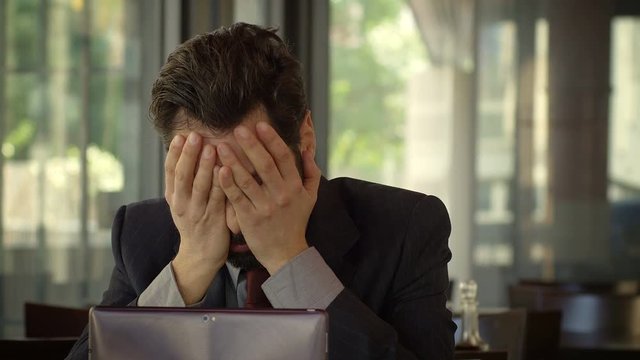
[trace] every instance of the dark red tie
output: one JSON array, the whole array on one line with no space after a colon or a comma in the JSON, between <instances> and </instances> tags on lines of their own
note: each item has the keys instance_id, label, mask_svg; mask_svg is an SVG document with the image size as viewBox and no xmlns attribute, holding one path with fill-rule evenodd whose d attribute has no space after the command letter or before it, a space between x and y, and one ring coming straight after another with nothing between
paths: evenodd
<instances>
[{"instance_id":1,"label":"dark red tie","mask_svg":"<svg viewBox=\"0 0 640 360\"><path fill-rule=\"evenodd\" d=\"M268 272L265 268L261 268L257 269L246 270L246 277L247 295L245 304L245 308L273 308L262 289L261 286L270 276Z\"/></svg>"}]
</instances>

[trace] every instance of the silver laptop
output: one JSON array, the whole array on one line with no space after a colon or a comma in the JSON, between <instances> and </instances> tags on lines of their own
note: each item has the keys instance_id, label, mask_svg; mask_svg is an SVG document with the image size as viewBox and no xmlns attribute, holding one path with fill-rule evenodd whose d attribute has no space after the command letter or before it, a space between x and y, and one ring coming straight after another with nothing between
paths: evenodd
<instances>
[{"instance_id":1,"label":"silver laptop","mask_svg":"<svg viewBox=\"0 0 640 360\"><path fill-rule=\"evenodd\" d=\"M327 358L328 342L328 318L326 312L319 310L258 310L131 307L126 308L94 307L90 310L89 321L89 358L94 360L113 359L181 359L190 360L209 359L268 360L275 359L318 360Z\"/></svg>"}]
</instances>

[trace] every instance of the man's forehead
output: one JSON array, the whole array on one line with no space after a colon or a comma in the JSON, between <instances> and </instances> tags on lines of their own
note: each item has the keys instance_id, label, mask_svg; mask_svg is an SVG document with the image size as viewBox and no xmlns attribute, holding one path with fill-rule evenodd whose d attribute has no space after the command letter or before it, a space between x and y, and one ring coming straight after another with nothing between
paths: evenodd
<instances>
[{"instance_id":1,"label":"man's forehead","mask_svg":"<svg viewBox=\"0 0 640 360\"><path fill-rule=\"evenodd\" d=\"M250 129L250 131L255 132L255 127L257 123L262 121L271 123L267 113L263 106L258 106L247 113L238 124L231 128L227 129L216 129L213 127L207 125L198 119L190 117L181 111L181 114L178 114L177 118L183 117L176 122L183 125L176 128L176 134L187 134L192 131L200 134L204 138L210 140L223 140L233 136L233 130L238 126L242 125Z\"/></svg>"}]
</instances>

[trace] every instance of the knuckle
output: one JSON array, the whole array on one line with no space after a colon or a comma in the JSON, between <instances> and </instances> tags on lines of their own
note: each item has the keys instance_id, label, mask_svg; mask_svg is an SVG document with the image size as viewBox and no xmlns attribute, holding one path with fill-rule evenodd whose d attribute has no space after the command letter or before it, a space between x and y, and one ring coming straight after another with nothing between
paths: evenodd
<instances>
[{"instance_id":1,"label":"knuckle","mask_svg":"<svg viewBox=\"0 0 640 360\"><path fill-rule=\"evenodd\" d=\"M207 186L203 183L199 181L198 182L194 182L193 187L193 191L194 193L203 194L208 192L209 190Z\"/></svg>"},{"instance_id":2,"label":"knuckle","mask_svg":"<svg viewBox=\"0 0 640 360\"><path fill-rule=\"evenodd\" d=\"M261 165L261 171L266 174L270 174L274 172L276 168L276 166L274 162L272 161L268 161Z\"/></svg>"},{"instance_id":3,"label":"knuckle","mask_svg":"<svg viewBox=\"0 0 640 360\"><path fill-rule=\"evenodd\" d=\"M186 179L187 175L187 174L185 171L181 170L176 170L175 173L175 179L178 181L183 181Z\"/></svg>"},{"instance_id":4,"label":"knuckle","mask_svg":"<svg viewBox=\"0 0 640 360\"><path fill-rule=\"evenodd\" d=\"M224 192L222 188L219 183L214 183L216 182L212 183L210 190L213 196L214 195L224 195Z\"/></svg>"},{"instance_id":5,"label":"knuckle","mask_svg":"<svg viewBox=\"0 0 640 360\"><path fill-rule=\"evenodd\" d=\"M224 210L225 206L224 199L225 199L223 195L217 194L212 194L209 198L209 200L207 204L207 211L210 212L219 213L219 212Z\"/></svg>"},{"instance_id":6,"label":"knuckle","mask_svg":"<svg viewBox=\"0 0 640 360\"><path fill-rule=\"evenodd\" d=\"M186 215L187 220L188 218L189 223L194 224L199 222L201 217L197 214L193 213L190 213Z\"/></svg>"},{"instance_id":7,"label":"knuckle","mask_svg":"<svg viewBox=\"0 0 640 360\"><path fill-rule=\"evenodd\" d=\"M179 218L183 218L185 216L186 210L184 207L180 206L174 205L173 210L174 215Z\"/></svg>"},{"instance_id":8,"label":"knuckle","mask_svg":"<svg viewBox=\"0 0 640 360\"><path fill-rule=\"evenodd\" d=\"M292 186L292 190L294 194L299 194L303 192L305 188L301 182L302 181L295 181Z\"/></svg>"},{"instance_id":9,"label":"knuckle","mask_svg":"<svg viewBox=\"0 0 640 360\"><path fill-rule=\"evenodd\" d=\"M180 148L178 147L175 144L171 146L170 147L165 161L168 162L175 163L179 157L181 152Z\"/></svg>"},{"instance_id":10,"label":"knuckle","mask_svg":"<svg viewBox=\"0 0 640 360\"><path fill-rule=\"evenodd\" d=\"M251 188L253 181L253 179L251 178L248 178L244 179L238 184L240 188L244 191L248 190Z\"/></svg>"},{"instance_id":11,"label":"knuckle","mask_svg":"<svg viewBox=\"0 0 640 360\"><path fill-rule=\"evenodd\" d=\"M275 198L276 204L280 207L285 207L291 204L291 198L289 195L283 194L281 195L280 195Z\"/></svg>"},{"instance_id":12,"label":"knuckle","mask_svg":"<svg viewBox=\"0 0 640 360\"><path fill-rule=\"evenodd\" d=\"M228 199L233 203L237 203L241 200L242 196L241 194L237 192L233 192L233 193L227 195Z\"/></svg>"},{"instance_id":13,"label":"knuckle","mask_svg":"<svg viewBox=\"0 0 640 360\"><path fill-rule=\"evenodd\" d=\"M262 217L267 220L274 216L276 210L276 206L275 206L272 204L267 204L264 208L262 212Z\"/></svg>"},{"instance_id":14,"label":"knuckle","mask_svg":"<svg viewBox=\"0 0 640 360\"><path fill-rule=\"evenodd\" d=\"M283 149L280 149L278 156L281 161L286 162L291 161L292 159L292 155L291 151L287 148Z\"/></svg>"},{"instance_id":15,"label":"knuckle","mask_svg":"<svg viewBox=\"0 0 640 360\"><path fill-rule=\"evenodd\" d=\"M174 172L175 166L175 165L168 162L165 162L164 167L165 172L171 174Z\"/></svg>"}]
</instances>

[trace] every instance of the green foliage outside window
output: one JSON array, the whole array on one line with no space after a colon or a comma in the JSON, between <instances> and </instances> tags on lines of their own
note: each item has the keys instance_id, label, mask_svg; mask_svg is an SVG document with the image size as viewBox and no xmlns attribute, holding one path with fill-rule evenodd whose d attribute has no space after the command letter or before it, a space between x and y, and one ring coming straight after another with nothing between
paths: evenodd
<instances>
[{"instance_id":1,"label":"green foliage outside window","mask_svg":"<svg viewBox=\"0 0 640 360\"><path fill-rule=\"evenodd\" d=\"M330 123L329 161L331 176L342 175L354 176L376 181L381 181L383 167L390 162L397 170L402 165L406 106L406 84L413 72L426 66L425 48L412 22L411 13L406 2L399 0L332 0L331 5L331 21L330 38L331 42Z\"/></svg>"}]
</instances>

